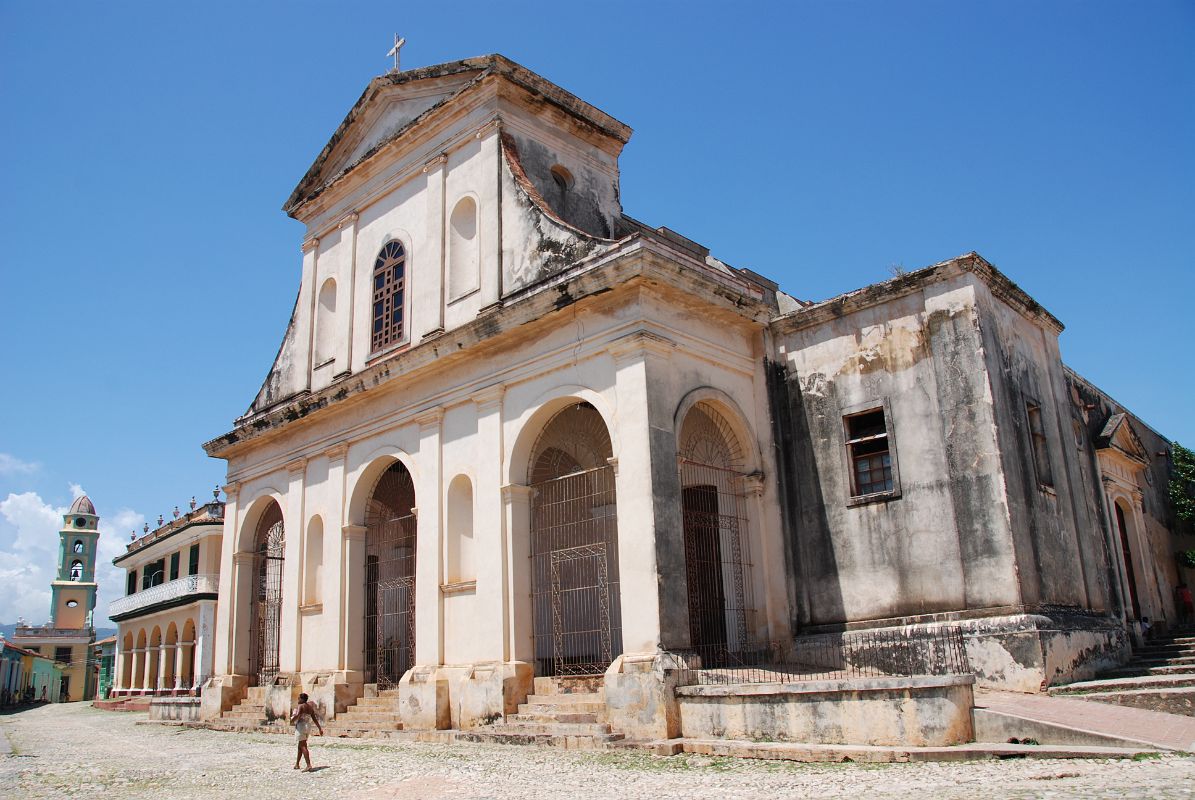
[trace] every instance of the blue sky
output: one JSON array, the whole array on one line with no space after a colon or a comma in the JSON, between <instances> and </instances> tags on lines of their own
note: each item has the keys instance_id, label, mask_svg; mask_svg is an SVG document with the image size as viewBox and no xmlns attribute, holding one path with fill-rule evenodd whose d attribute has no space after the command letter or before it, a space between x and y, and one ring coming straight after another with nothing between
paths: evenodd
<instances>
[{"instance_id":1,"label":"blue sky","mask_svg":"<svg viewBox=\"0 0 1195 800\"><path fill-rule=\"evenodd\" d=\"M107 557L116 552L132 527L210 490L224 471L199 448L245 410L270 365L298 289L301 227L280 206L371 77L385 71L392 32L406 35L405 67L501 51L635 128L621 161L623 209L651 225L666 225L705 244L726 261L772 276L799 298L820 299L976 249L1064 321L1064 359L1167 436L1195 445L1191 308L1195 285L1195 4L1188 2L932 2L492 4L306 3L22 3L0 0L0 159L4 240L0 262L0 574L12 599L0 598L0 621L44 615L57 512L82 486L105 517ZM101 609L120 591L114 572L103 576Z\"/></svg>"}]
</instances>

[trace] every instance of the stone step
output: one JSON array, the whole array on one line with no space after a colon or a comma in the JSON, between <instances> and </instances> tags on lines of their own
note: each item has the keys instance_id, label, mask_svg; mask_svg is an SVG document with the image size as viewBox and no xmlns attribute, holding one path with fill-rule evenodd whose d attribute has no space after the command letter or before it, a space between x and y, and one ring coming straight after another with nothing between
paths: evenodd
<instances>
[{"instance_id":1,"label":"stone step","mask_svg":"<svg viewBox=\"0 0 1195 800\"><path fill-rule=\"evenodd\" d=\"M1074 683L1050 688L1047 692L1052 695L1083 695L1091 692L1170 688L1195 687L1195 673L1149 675L1101 679Z\"/></svg>"},{"instance_id":2,"label":"stone step","mask_svg":"<svg viewBox=\"0 0 1195 800\"><path fill-rule=\"evenodd\" d=\"M1195 678L1195 669L1190 665L1173 665L1169 666L1132 667L1128 666L1103 672L1101 676L1110 678L1121 677L1137 677L1147 675L1171 675L1190 674Z\"/></svg>"},{"instance_id":3,"label":"stone step","mask_svg":"<svg viewBox=\"0 0 1195 800\"><path fill-rule=\"evenodd\" d=\"M557 733L533 733L522 731L502 731L505 726L493 726L455 733L453 741L503 744L548 746L571 750L603 750L625 738L620 734L583 734L577 735Z\"/></svg>"},{"instance_id":4,"label":"stone step","mask_svg":"<svg viewBox=\"0 0 1195 800\"><path fill-rule=\"evenodd\" d=\"M507 717L507 724L518 723L553 724L557 725L564 724L594 724L599 723L599 715L595 713L563 713L559 712L547 713L528 713L520 709L519 713Z\"/></svg>"},{"instance_id":5,"label":"stone step","mask_svg":"<svg viewBox=\"0 0 1195 800\"><path fill-rule=\"evenodd\" d=\"M401 715L396 712L364 712L351 710L343 714L337 715L335 722L338 724L346 724L362 722L378 722L401 721Z\"/></svg>"},{"instance_id":6,"label":"stone step","mask_svg":"<svg viewBox=\"0 0 1195 800\"><path fill-rule=\"evenodd\" d=\"M1136 657L1130 660L1125 666L1125 668L1147 668L1157 666L1164 666L1195 665L1195 656L1176 656L1172 657L1160 657L1152 658Z\"/></svg>"},{"instance_id":7,"label":"stone step","mask_svg":"<svg viewBox=\"0 0 1195 800\"><path fill-rule=\"evenodd\" d=\"M532 694L527 697L526 704L537 705L571 705L575 704L586 705L597 705L605 708L604 693L567 693L554 695Z\"/></svg>"},{"instance_id":8,"label":"stone step","mask_svg":"<svg viewBox=\"0 0 1195 800\"><path fill-rule=\"evenodd\" d=\"M397 698L389 697L361 697L356 702L356 706L383 707L398 707L399 703Z\"/></svg>"},{"instance_id":9,"label":"stone step","mask_svg":"<svg viewBox=\"0 0 1195 800\"><path fill-rule=\"evenodd\" d=\"M539 695L553 695L583 693L599 693L604 687L604 675L586 675L578 676L537 677L534 680L534 694Z\"/></svg>"},{"instance_id":10,"label":"stone step","mask_svg":"<svg viewBox=\"0 0 1195 800\"><path fill-rule=\"evenodd\" d=\"M531 735L606 735L612 732L610 725L605 723L571 723L522 721L513 720L478 729L505 733Z\"/></svg>"},{"instance_id":11,"label":"stone step","mask_svg":"<svg viewBox=\"0 0 1195 800\"><path fill-rule=\"evenodd\" d=\"M1163 644L1154 643L1140 648L1133 648L1133 655L1158 653L1173 654L1195 654L1195 645Z\"/></svg>"},{"instance_id":12,"label":"stone step","mask_svg":"<svg viewBox=\"0 0 1195 800\"><path fill-rule=\"evenodd\" d=\"M1191 717L1195 715L1195 687L1177 687L1169 688L1131 689L1116 691L1091 692L1080 696L1083 700L1090 700Z\"/></svg>"},{"instance_id":13,"label":"stone step","mask_svg":"<svg viewBox=\"0 0 1195 800\"><path fill-rule=\"evenodd\" d=\"M338 735L342 731L372 731L403 730L402 721L394 720L385 721L379 720L357 721L342 720L338 718L336 722L325 725L325 731L331 735Z\"/></svg>"},{"instance_id":14,"label":"stone step","mask_svg":"<svg viewBox=\"0 0 1195 800\"><path fill-rule=\"evenodd\" d=\"M548 714L565 713L570 714L583 713L602 714L607 710L603 702L589 702L559 703L534 701L529 697L528 702L519 705L519 713Z\"/></svg>"}]
</instances>

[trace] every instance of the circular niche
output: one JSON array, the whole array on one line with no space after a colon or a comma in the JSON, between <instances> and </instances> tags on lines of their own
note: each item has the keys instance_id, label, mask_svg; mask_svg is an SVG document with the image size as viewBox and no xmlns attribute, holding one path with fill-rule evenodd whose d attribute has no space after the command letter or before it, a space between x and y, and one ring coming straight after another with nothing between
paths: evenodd
<instances>
[{"instance_id":1,"label":"circular niche","mask_svg":"<svg viewBox=\"0 0 1195 800\"><path fill-rule=\"evenodd\" d=\"M73 599L66 602L66 606L69 608L76 608L78 605L78 601Z\"/></svg>"},{"instance_id":2,"label":"circular niche","mask_svg":"<svg viewBox=\"0 0 1195 800\"><path fill-rule=\"evenodd\" d=\"M79 528L83 528L86 524L86 520L81 517L77 517L74 522L75 527Z\"/></svg>"}]
</instances>

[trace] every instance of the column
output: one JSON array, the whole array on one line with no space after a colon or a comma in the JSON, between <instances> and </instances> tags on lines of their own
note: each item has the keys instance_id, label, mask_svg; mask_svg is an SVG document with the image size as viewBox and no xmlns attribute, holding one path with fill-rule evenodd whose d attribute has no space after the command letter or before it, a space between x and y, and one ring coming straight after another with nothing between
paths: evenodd
<instances>
[{"instance_id":1,"label":"column","mask_svg":"<svg viewBox=\"0 0 1195 800\"><path fill-rule=\"evenodd\" d=\"M474 563L476 586L474 613L483 616L477 629L483 640L480 644L481 658L509 660L509 604L507 600L508 572L510 557L505 534L505 519L502 468L503 458L502 417L504 386L498 385L485 388L473 396L477 417L478 461L475 465L474 508Z\"/></svg>"},{"instance_id":2,"label":"column","mask_svg":"<svg viewBox=\"0 0 1195 800\"><path fill-rule=\"evenodd\" d=\"M502 225L503 202L501 138L501 120L496 118L482 125L475 137L483 142L483 152L487 150L484 167L492 170L495 177L492 194L484 190L480 192L482 202L479 206L479 233L481 249L480 304L480 314L500 305L504 289L503 284Z\"/></svg>"},{"instance_id":3,"label":"column","mask_svg":"<svg viewBox=\"0 0 1195 800\"><path fill-rule=\"evenodd\" d=\"M130 692L141 688L141 672L144 667L144 652L142 648L133 648L131 652L132 654L132 669L126 687Z\"/></svg>"},{"instance_id":4,"label":"column","mask_svg":"<svg viewBox=\"0 0 1195 800\"><path fill-rule=\"evenodd\" d=\"M416 488L417 515L415 611L416 617L415 664L443 664L443 606L440 588L443 578L442 556L443 542L441 519L443 504L441 434L443 410L438 408L418 416L415 421L419 428L419 469Z\"/></svg>"},{"instance_id":5,"label":"column","mask_svg":"<svg viewBox=\"0 0 1195 800\"><path fill-rule=\"evenodd\" d=\"M157 648L147 646L144 651L144 673L142 677L141 688L143 693L150 693L155 687L150 683L153 677L153 672L152 665L157 657Z\"/></svg>"},{"instance_id":6,"label":"column","mask_svg":"<svg viewBox=\"0 0 1195 800\"><path fill-rule=\"evenodd\" d=\"M230 483L224 486L226 498L222 538L219 583L219 596L221 600L218 610L219 617L217 627L219 634L215 642L215 657L216 671L222 675L235 673L235 640L237 616L239 576L235 556L237 552L237 537L239 532L238 495L238 484Z\"/></svg>"},{"instance_id":7,"label":"column","mask_svg":"<svg viewBox=\"0 0 1195 800\"><path fill-rule=\"evenodd\" d=\"M319 239L315 236L301 242L301 250L303 258L301 287L307 291L307 317L308 323L306 340L307 352L304 387L311 390L313 370L315 363L315 332L317 321L316 306L320 285L320 276L318 271Z\"/></svg>"},{"instance_id":8,"label":"column","mask_svg":"<svg viewBox=\"0 0 1195 800\"><path fill-rule=\"evenodd\" d=\"M119 690L123 688L123 681L125 670L124 666L125 651L118 647L114 649L113 671L110 697L116 694ZM120 639L118 631L118 643ZM0 686L2 686L2 681L0 681Z\"/></svg>"},{"instance_id":9,"label":"column","mask_svg":"<svg viewBox=\"0 0 1195 800\"><path fill-rule=\"evenodd\" d=\"M359 298L356 288L357 282L356 253L359 224L359 214L355 210L338 222L341 233L341 247L347 247L347 280L338 280L337 293L339 307L340 302L339 298L344 296L347 307L348 320L340 330L345 331L343 335L343 353L337 355L337 360L335 365L336 375L356 370L364 365L364 359L368 356L369 342L368 322L371 318L368 312L372 306L371 291L362 292ZM365 352L361 354L361 365L353 364L354 352L353 340L356 335L355 319L359 303L362 308L362 326L365 331ZM318 292L318 287L313 287L313 291ZM368 266L372 270L372 260ZM371 273L367 280L373 279Z\"/></svg>"},{"instance_id":10,"label":"column","mask_svg":"<svg viewBox=\"0 0 1195 800\"><path fill-rule=\"evenodd\" d=\"M341 616L340 620L341 642L340 667L345 670L363 672L365 668L364 649L365 644L363 623L365 612L365 593L364 589L366 532L365 526L349 524L342 527L341 577Z\"/></svg>"},{"instance_id":11,"label":"column","mask_svg":"<svg viewBox=\"0 0 1195 800\"><path fill-rule=\"evenodd\" d=\"M173 646L164 643L159 645L158 652L159 665L157 679L157 690L161 691L167 689L167 668L171 663Z\"/></svg>"},{"instance_id":12,"label":"column","mask_svg":"<svg viewBox=\"0 0 1195 800\"><path fill-rule=\"evenodd\" d=\"M300 458L286 464L288 486L284 500L286 524L284 550L281 618L280 622L279 669L283 672L298 672L301 667L301 616L299 610L301 599L303 544L305 537L304 502L306 458Z\"/></svg>"},{"instance_id":13,"label":"column","mask_svg":"<svg viewBox=\"0 0 1195 800\"><path fill-rule=\"evenodd\" d=\"M624 653L644 653L664 649L683 649L689 646L686 579L679 479L673 413L675 405L668 361L675 344L667 339L644 330L617 339L610 347L617 369L615 382L619 448L616 481L618 520L618 538Z\"/></svg>"},{"instance_id":14,"label":"column","mask_svg":"<svg viewBox=\"0 0 1195 800\"><path fill-rule=\"evenodd\" d=\"M214 669L215 632L219 605L217 601L205 600L200 602L198 618L196 619L195 636L192 645L191 663L193 675L189 676L193 687L197 688L212 677Z\"/></svg>"},{"instance_id":15,"label":"column","mask_svg":"<svg viewBox=\"0 0 1195 800\"><path fill-rule=\"evenodd\" d=\"M438 335L444 332L446 265L445 239L446 229L445 186L448 156L441 153L424 165L423 172L426 176L425 227L421 251L418 255L421 264L420 281L414 288L416 293L408 307L413 328L410 332L412 342Z\"/></svg>"},{"instance_id":16,"label":"column","mask_svg":"<svg viewBox=\"0 0 1195 800\"><path fill-rule=\"evenodd\" d=\"M517 536L520 546L515 549L516 533L530 530L530 488L522 485L502 486L502 548L508 559L504 573L501 603L503 610L504 660L514 660L534 664L533 613L529 596L531 583L529 535Z\"/></svg>"},{"instance_id":17,"label":"column","mask_svg":"<svg viewBox=\"0 0 1195 800\"><path fill-rule=\"evenodd\" d=\"M184 656L187 649L185 642L179 641L175 646L174 659L174 677L172 689L177 691L185 688L184 683Z\"/></svg>"}]
</instances>

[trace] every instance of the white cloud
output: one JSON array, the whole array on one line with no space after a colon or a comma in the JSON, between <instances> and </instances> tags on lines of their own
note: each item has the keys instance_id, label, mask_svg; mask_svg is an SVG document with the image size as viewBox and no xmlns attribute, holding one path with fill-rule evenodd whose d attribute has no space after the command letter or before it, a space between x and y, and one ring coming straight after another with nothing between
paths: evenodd
<instances>
[{"instance_id":1,"label":"white cloud","mask_svg":"<svg viewBox=\"0 0 1195 800\"><path fill-rule=\"evenodd\" d=\"M73 482L69 484L69 489L72 495L72 499L77 499L86 495L86 491L78 484Z\"/></svg>"},{"instance_id":2,"label":"white cloud","mask_svg":"<svg viewBox=\"0 0 1195 800\"><path fill-rule=\"evenodd\" d=\"M20 459L7 453L0 452L0 475L11 476L32 474L40 470L40 464L36 462L27 462Z\"/></svg>"},{"instance_id":3,"label":"white cloud","mask_svg":"<svg viewBox=\"0 0 1195 800\"><path fill-rule=\"evenodd\" d=\"M12 623L21 616L34 625L46 622L49 616L51 595L50 584L56 573L61 520L68 509L47 504L37 493L26 492L19 494L10 494L0 502L0 585L5 588L0 594L0 622ZM139 528L144 520L143 515L129 509L120 509L108 517L101 516L96 571L99 586L94 623L100 627L110 627L106 611L110 602L124 594L125 571L112 564L112 558L124 551L128 531ZM71 484L72 494L76 497L83 493L79 486Z\"/></svg>"}]
</instances>

